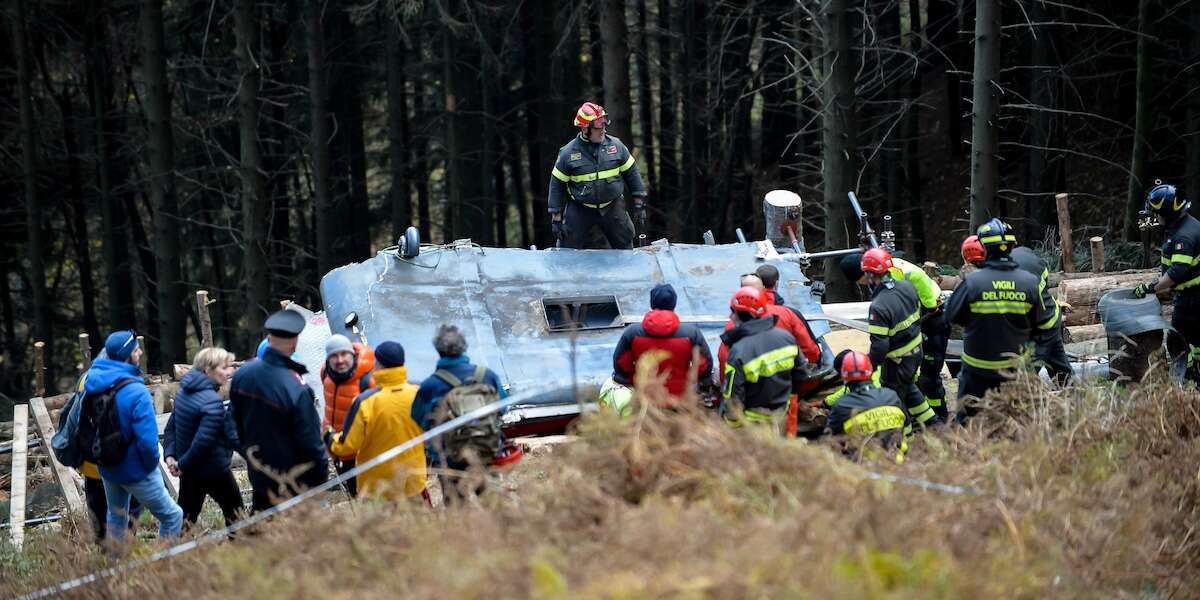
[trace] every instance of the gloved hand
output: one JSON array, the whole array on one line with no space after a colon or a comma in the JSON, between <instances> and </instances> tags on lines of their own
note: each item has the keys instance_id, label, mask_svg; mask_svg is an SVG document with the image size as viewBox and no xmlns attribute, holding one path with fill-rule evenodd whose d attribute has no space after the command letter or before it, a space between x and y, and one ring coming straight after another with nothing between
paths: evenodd
<instances>
[{"instance_id":1,"label":"gloved hand","mask_svg":"<svg viewBox=\"0 0 1200 600\"><path fill-rule=\"evenodd\" d=\"M633 200L633 213L632 215L634 223L640 228L644 228L647 220L647 216L644 198L638 197Z\"/></svg>"},{"instance_id":2,"label":"gloved hand","mask_svg":"<svg viewBox=\"0 0 1200 600\"><path fill-rule=\"evenodd\" d=\"M332 427L327 426L323 433L322 440L327 449L331 448L333 441L334 431Z\"/></svg>"},{"instance_id":3,"label":"gloved hand","mask_svg":"<svg viewBox=\"0 0 1200 600\"><path fill-rule=\"evenodd\" d=\"M564 221L561 219L553 220L551 224L553 235L557 240L565 240L570 234L570 230Z\"/></svg>"},{"instance_id":4,"label":"gloved hand","mask_svg":"<svg viewBox=\"0 0 1200 600\"><path fill-rule=\"evenodd\" d=\"M1140 283L1133 291L1133 296L1138 299L1145 298L1148 294L1152 294L1155 286L1157 282Z\"/></svg>"}]
</instances>

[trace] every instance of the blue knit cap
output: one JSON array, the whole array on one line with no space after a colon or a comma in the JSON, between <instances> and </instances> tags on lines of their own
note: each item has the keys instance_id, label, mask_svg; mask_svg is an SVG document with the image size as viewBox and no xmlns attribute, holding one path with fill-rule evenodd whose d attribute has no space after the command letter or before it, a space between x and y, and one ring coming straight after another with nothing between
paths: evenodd
<instances>
[{"instance_id":1,"label":"blue knit cap","mask_svg":"<svg viewBox=\"0 0 1200 600\"><path fill-rule=\"evenodd\" d=\"M659 284L653 288L650 294L650 305L652 309L659 310L674 310L677 302L677 295L673 287L669 284Z\"/></svg>"},{"instance_id":2,"label":"blue knit cap","mask_svg":"<svg viewBox=\"0 0 1200 600\"><path fill-rule=\"evenodd\" d=\"M106 340L105 345L105 350L107 355L110 359L123 362L127 361L138 346L136 335L132 330L124 330L112 333Z\"/></svg>"}]
</instances>

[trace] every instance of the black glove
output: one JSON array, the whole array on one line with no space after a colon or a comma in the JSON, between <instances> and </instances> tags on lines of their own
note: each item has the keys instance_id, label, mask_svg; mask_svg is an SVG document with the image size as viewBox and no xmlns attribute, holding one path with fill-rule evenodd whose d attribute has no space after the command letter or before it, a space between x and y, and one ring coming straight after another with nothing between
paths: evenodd
<instances>
[{"instance_id":1,"label":"black glove","mask_svg":"<svg viewBox=\"0 0 1200 600\"><path fill-rule=\"evenodd\" d=\"M644 200L640 198L634 200L633 207L633 220L639 228L644 228L646 224L647 216Z\"/></svg>"},{"instance_id":2,"label":"black glove","mask_svg":"<svg viewBox=\"0 0 1200 600\"><path fill-rule=\"evenodd\" d=\"M1134 298L1140 299L1154 293L1154 288L1158 281L1140 284L1134 289L1133 294Z\"/></svg>"},{"instance_id":3,"label":"black glove","mask_svg":"<svg viewBox=\"0 0 1200 600\"><path fill-rule=\"evenodd\" d=\"M559 240L566 240L570 233L569 229L564 221L560 219L561 220L553 220L551 224L554 237Z\"/></svg>"},{"instance_id":4,"label":"black glove","mask_svg":"<svg viewBox=\"0 0 1200 600\"><path fill-rule=\"evenodd\" d=\"M334 432L332 428L326 428L323 434L322 439L323 443L327 449L331 447L333 442L333 438Z\"/></svg>"}]
</instances>

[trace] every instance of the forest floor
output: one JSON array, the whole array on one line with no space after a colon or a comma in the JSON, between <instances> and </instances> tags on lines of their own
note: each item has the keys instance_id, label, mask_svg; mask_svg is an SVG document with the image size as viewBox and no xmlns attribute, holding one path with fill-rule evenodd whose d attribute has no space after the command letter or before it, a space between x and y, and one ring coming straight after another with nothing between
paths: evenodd
<instances>
[{"instance_id":1,"label":"forest floor","mask_svg":"<svg viewBox=\"0 0 1200 600\"><path fill-rule=\"evenodd\" d=\"M1183 598L1200 596L1200 417L1195 390L1182 391L1158 379L1127 387L1101 383L1055 391L1031 376L1006 385L967 428L942 428L916 437L902 465L881 456L856 463L842 456L834 441L802 442L724 426L708 416L647 411L623 422L600 415L583 423L572 441L543 449L503 476L506 482L477 506L432 512L420 506L358 502L331 510L309 502L231 542L213 544L95 583L73 595L98 598L359 597L586 597L1062 598L1089 597ZM40 528L29 531L24 554L0 548L0 597L27 592L113 564L82 535ZM142 539L132 553L144 557L159 545ZM922 481L958 487L928 487Z\"/></svg>"}]
</instances>

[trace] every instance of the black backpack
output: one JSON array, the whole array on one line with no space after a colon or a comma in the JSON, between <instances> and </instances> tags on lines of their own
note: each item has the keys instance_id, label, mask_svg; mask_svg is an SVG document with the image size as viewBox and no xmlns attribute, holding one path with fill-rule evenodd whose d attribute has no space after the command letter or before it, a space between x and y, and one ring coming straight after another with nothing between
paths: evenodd
<instances>
[{"instance_id":1,"label":"black backpack","mask_svg":"<svg viewBox=\"0 0 1200 600\"><path fill-rule=\"evenodd\" d=\"M464 425L437 438L434 443L435 448L443 454L443 458L455 463L472 463L477 461L489 464L500 450L501 440L501 418L496 412ZM433 374L453 387L435 407L435 422L440 424L500 400L497 388L482 382L487 372L481 364L467 381L462 381L447 371L440 369Z\"/></svg>"},{"instance_id":2,"label":"black backpack","mask_svg":"<svg viewBox=\"0 0 1200 600\"><path fill-rule=\"evenodd\" d=\"M85 394L81 399L80 414L76 442L84 460L103 466L116 466L124 460L129 444L121 430L116 397L118 391L136 380L132 379L124 379L105 391Z\"/></svg>"}]
</instances>

